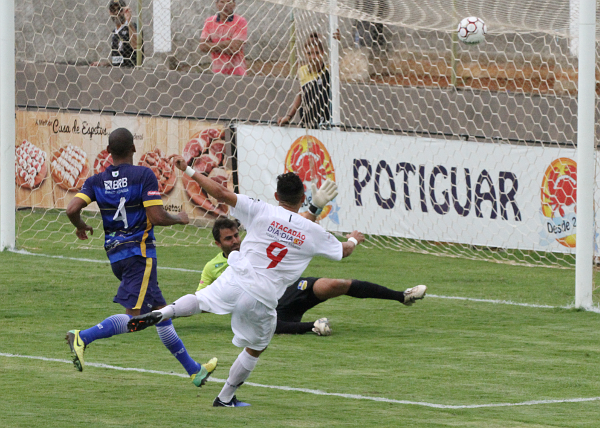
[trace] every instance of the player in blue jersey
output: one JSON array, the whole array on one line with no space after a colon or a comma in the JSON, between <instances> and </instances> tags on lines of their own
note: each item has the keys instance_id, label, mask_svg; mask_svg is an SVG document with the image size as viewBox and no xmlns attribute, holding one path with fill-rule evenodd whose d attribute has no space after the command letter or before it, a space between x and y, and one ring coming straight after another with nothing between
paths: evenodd
<instances>
[{"instance_id":1,"label":"player in blue jersey","mask_svg":"<svg viewBox=\"0 0 600 428\"><path fill-rule=\"evenodd\" d=\"M87 233L93 234L93 229L81 219L81 210L95 200L100 210L105 234L105 248L114 274L121 282L114 300L126 309L126 313L113 315L96 325L85 330L72 330L68 332L66 338L74 357L73 361L76 368L82 372L84 364L83 354L86 346L96 340L127 332L127 323L132 317L165 307L166 302L158 286L155 241L153 227L189 223L186 212L173 215L164 210L156 176L148 167L133 166L134 143L132 134L126 128L120 128L110 133L107 150L112 156L114 164L102 172L88 178L80 192L69 203L66 212L71 222L76 228L77 238L84 240L88 239ZM170 319L156 324L159 337L164 344L183 366L196 386L202 386L216 367L218 359L214 358L203 366L191 358L173 326Z\"/></svg>"}]
</instances>

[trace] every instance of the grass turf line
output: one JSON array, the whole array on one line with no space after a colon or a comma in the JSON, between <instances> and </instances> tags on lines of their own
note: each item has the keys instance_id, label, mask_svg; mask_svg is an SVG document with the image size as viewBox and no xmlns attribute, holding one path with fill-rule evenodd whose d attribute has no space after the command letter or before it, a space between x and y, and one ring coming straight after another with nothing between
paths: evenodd
<instances>
[{"instance_id":1,"label":"grass turf line","mask_svg":"<svg viewBox=\"0 0 600 428\"><path fill-rule=\"evenodd\" d=\"M597 370L600 357L595 345L599 338L600 324L595 313L496 305L428 298L407 309L396 302L341 297L321 304L307 314L305 320L328 316L333 322L334 336L323 338L312 335L275 337L249 381L266 385L281 385L400 400L454 405L517 402L598 396L600 380ZM197 426L199 419L207 426L222 427L243 424L247 426L417 426L421 427L454 426L502 427L525 426L596 426L598 402L562 403L546 406L464 409L400 408L392 403L350 400L333 396L313 396L296 392L241 387L238 396L254 405L241 415L209 407L221 385L210 383L198 392L186 379L153 377L137 373L114 373L92 367L80 374L69 367L47 367L35 361L1 361L0 380L5 392L0 411L4 426L76 426L82 418L90 426L138 426L168 419L170 426ZM66 329L88 327L122 309L110 303L118 284L108 266L55 259L29 258L16 254L0 253L3 339L0 343L0 352L64 359L70 354L63 340ZM340 264L315 258L307 273L314 276L353 277L373 281L400 290L419 283L428 285L432 294L517 301L562 307L572 302L573 271L517 267L377 250L359 250ZM161 344L151 328L143 332L95 342L86 350L86 361L183 373L181 367ZM239 352L231 343L230 318L208 314L175 321L177 331L192 354L203 362L214 355L221 359L217 377L223 377ZM159 249L160 264L198 270L216 252L215 248L177 248ZM159 272L159 282L168 301L194 290L199 276L195 272ZM84 251L69 255L86 256Z\"/></svg>"}]
</instances>

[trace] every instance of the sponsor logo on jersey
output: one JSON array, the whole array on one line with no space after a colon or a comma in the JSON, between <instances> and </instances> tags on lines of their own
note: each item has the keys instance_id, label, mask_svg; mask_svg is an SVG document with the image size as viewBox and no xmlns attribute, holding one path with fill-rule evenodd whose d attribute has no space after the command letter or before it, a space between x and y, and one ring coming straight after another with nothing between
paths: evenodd
<instances>
[{"instance_id":1,"label":"sponsor logo on jersey","mask_svg":"<svg viewBox=\"0 0 600 428\"><path fill-rule=\"evenodd\" d=\"M297 287L298 287L299 290L305 290L307 287L307 280L303 280L299 282Z\"/></svg>"},{"instance_id":2,"label":"sponsor logo on jersey","mask_svg":"<svg viewBox=\"0 0 600 428\"><path fill-rule=\"evenodd\" d=\"M119 171L112 171L112 176L116 178L117 177L119 176Z\"/></svg>"},{"instance_id":3,"label":"sponsor logo on jersey","mask_svg":"<svg viewBox=\"0 0 600 428\"><path fill-rule=\"evenodd\" d=\"M283 225L275 221L273 221L269 227L269 231L276 230L278 230L290 235L293 237L297 237L302 240L304 241L306 239L305 235L289 227Z\"/></svg>"},{"instance_id":4,"label":"sponsor logo on jersey","mask_svg":"<svg viewBox=\"0 0 600 428\"><path fill-rule=\"evenodd\" d=\"M576 234L577 216L576 212L577 192L577 163L570 158L558 158L551 163L546 170L541 185L541 201L540 218L544 228L540 233L541 243L547 245L555 241L566 247L576 247Z\"/></svg>"},{"instance_id":5,"label":"sponsor logo on jersey","mask_svg":"<svg viewBox=\"0 0 600 428\"><path fill-rule=\"evenodd\" d=\"M215 264L215 268L223 267L222 266L226 263L224 262L220 263Z\"/></svg>"},{"instance_id":6,"label":"sponsor logo on jersey","mask_svg":"<svg viewBox=\"0 0 600 428\"><path fill-rule=\"evenodd\" d=\"M149 196L160 196L160 192L158 191L148 191L147 194Z\"/></svg>"},{"instance_id":7,"label":"sponsor logo on jersey","mask_svg":"<svg viewBox=\"0 0 600 428\"><path fill-rule=\"evenodd\" d=\"M104 181L105 190L108 191L112 190L116 190L127 187L127 177L123 177L123 178L115 180L108 180Z\"/></svg>"},{"instance_id":8,"label":"sponsor logo on jersey","mask_svg":"<svg viewBox=\"0 0 600 428\"><path fill-rule=\"evenodd\" d=\"M304 234L290 227L281 224L275 221L273 221L269 226L267 230L268 235L274 238L278 238L278 241L282 241L287 242L297 247L302 246L307 237Z\"/></svg>"}]
</instances>

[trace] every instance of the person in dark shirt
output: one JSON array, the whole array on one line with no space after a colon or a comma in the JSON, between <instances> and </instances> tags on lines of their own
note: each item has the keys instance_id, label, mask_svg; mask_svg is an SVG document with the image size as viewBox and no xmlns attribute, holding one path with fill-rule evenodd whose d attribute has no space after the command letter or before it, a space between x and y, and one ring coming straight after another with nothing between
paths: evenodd
<instances>
[{"instance_id":1,"label":"person in dark shirt","mask_svg":"<svg viewBox=\"0 0 600 428\"><path fill-rule=\"evenodd\" d=\"M307 64L299 68L298 75L301 86L301 90L296 96L287 114L278 119L278 125L288 124L299 110L301 126L311 129L317 129L321 126L330 124L331 120L330 106L331 98L331 92L330 73L325 64L325 50L318 33L311 33L303 46Z\"/></svg>"},{"instance_id":2,"label":"person in dark shirt","mask_svg":"<svg viewBox=\"0 0 600 428\"><path fill-rule=\"evenodd\" d=\"M102 339L127 332L127 323L132 317L166 306L166 302L158 285L154 226L167 226L177 224L187 224L190 220L185 212L173 215L164 210L156 177L150 168L133 165L134 144L133 135L126 128L118 128L109 135L107 151L112 155L114 163L104 171L87 178L81 190L69 203L66 212L71 222L76 228L76 236L82 240L88 239L88 232L93 235L93 229L80 216L83 208L95 201L101 213L105 237L105 248L114 274L121 282L113 301L123 306L127 313L113 315L96 325L85 330L70 330L65 337L74 355L73 363L79 371L83 371L85 347L95 340ZM159 338L183 366L196 386L201 386L216 366L216 358L203 366L192 359L175 331L171 321L167 320L156 325Z\"/></svg>"},{"instance_id":3,"label":"person in dark shirt","mask_svg":"<svg viewBox=\"0 0 600 428\"><path fill-rule=\"evenodd\" d=\"M110 43L111 45L110 61L100 61L91 64L94 66L134 67L137 65L138 45L138 37L141 41L141 34L138 34L136 23L132 21L132 13L130 8L126 4L124 0L110 0L109 5L109 12L111 19L115 24L115 29L112 34ZM143 60L143 46L141 52Z\"/></svg>"}]
</instances>

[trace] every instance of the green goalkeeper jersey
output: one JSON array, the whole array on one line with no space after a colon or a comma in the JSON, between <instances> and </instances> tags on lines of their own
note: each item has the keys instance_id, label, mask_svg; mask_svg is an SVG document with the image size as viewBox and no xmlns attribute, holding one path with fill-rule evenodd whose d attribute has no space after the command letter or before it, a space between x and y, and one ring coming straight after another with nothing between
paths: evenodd
<instances>
[{"instance_id":1,"label":"green goalkeeper jersey","mask_svg":"<svg viewBox=\"0 0 600 428\"><path fill-rule=\"evenodd\" d=\"M215 281L224 271L228 266L227 259L221 251L219 254L208 262L206 264L202 272L200 282L198 286L197 291L201 290Z\"/></svg>"}]
</instances>

